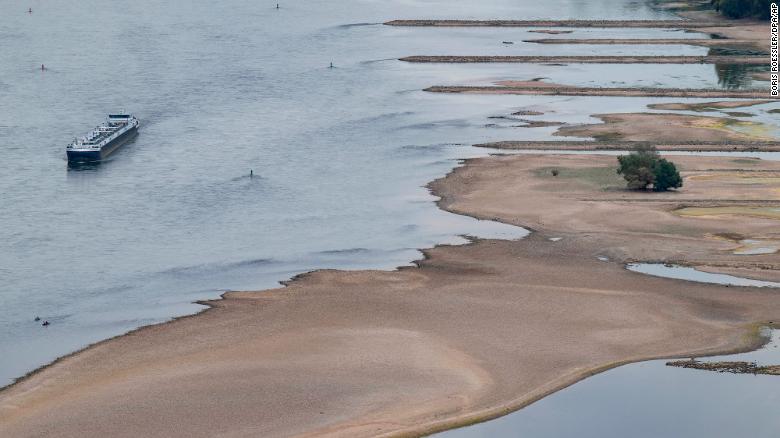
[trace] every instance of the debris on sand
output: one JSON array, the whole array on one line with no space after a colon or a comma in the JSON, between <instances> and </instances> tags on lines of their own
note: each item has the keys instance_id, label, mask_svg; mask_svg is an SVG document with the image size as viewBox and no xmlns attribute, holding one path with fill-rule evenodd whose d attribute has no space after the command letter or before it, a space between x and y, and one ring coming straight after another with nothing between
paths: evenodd
<instances>
[{"instance_id":1,"label":"debris on sand","mask_svg":"<svg viewBox=\"0 0 780 438\"><path fill-rule=\"evenodd\" d=\"M714 362L704 362L693 359L688 360L672 361L666 363L667 366L705 370L723 373L727 372L737 374L753 374L780 375L780 365L759 366L756 362L730 361Z\"/></svg>"}]
</instances>

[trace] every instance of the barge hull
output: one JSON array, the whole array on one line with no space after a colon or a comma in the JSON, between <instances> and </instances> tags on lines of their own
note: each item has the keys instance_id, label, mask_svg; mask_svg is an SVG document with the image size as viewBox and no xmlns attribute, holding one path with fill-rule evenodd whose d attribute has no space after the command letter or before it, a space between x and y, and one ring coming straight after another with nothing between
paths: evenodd
<instances>
[{"instance_id":1,"label":"barge hull","mask_svg":"<svg viewBox=\"0 0 780 438\"><path fill-rule=\"evenodd\" d=\"M87 151L71 150L67 150L67 157L69 162L83 162L100 161L105 159L112 153L137 134L137 127L132 127L105 146L99 150Z\"/></svg>"}]
</instances>

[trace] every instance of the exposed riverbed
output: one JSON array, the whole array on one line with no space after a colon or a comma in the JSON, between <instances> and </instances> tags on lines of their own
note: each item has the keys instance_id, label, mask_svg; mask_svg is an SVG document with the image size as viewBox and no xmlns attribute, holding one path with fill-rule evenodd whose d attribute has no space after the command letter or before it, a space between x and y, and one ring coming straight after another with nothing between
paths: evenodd
<instances>
[{"instance_id":1,"label":"exposed riverbed","mask_svg":"<svg viewBox=\"0 0 780 438\"><path fill-rule=\"evenodd\" d=\"M550 123L590 123L594 100L546 96L440 96L420 91L433 82L477 83L550 73L595 86L660 83L647 66L590 66L532 65L508 72L497 66L406 65L395 60L411 53L446 53L449 47L470 48L476 52L521 53L528 47L503 43L515 37L493 29L476 36L462 29L399 29L377 24L397 13L399 4L285 5L278 9L245 2L194 5L186 10L142 2L119 12L88 1L76 7L34 3L35 13L0 21L0 39L13 49L0 69L0 98L9 103L0 132L13 171L0 175L5 204L0 217L7 224L0 237L11 248L1 254L0 319L0 377L5 383L46 362L95 341L201 309L193 300L211 298L228 289L260 289L314 268L395 269L421 257L417 248L467 241L463 234L508 239L525 236L524 229L447 213L436 208L423 185L448 171L461 159L490 153L467 144L507 139L509 130L531 138L549 139L556 128L542 123L528 128L492 122L491 118L518 111L547 111ZM66 167L60 146L117 107L135 112L142 120L141 136L112 159L98 166ZM749 89L753 77L743 69L729 76L714 66L670 66L679 75L662 79L669 85ZM595 52L617 57L630 51L669 52L678 56L701 56L702 47L677 45L660 48L584 47L554 49L561 57ZM536 14L603 18L603 10L562 2L534 9ZM668 14L630 2L610 9L617 17L669 18ZM611 110L642 111L650 102L672 103L675 99L606 99ZM521 15L531 7L498 1L481 7L485 15ZM123 23L96 37L76 26L85 21ZM441 4L404 4L405 12L417 16L439 15ZM447 4L452 17L471 17L473 4ZM35 315L52 323L43 328Z\"/></svg>"},{"instance_id":2,"label":"exposed riverbed","mask_svg":"<svg viewBox=\"0 0 780 438\"><path fill-rule=\"evenodd\" d=\"M699 436L730 438L736 436L748 436L758 438L773 438L780 429L780 419L776 412L780 388L780 377L769 375L744 375L667 367L664 359L622 366L586 379L541 400L519 411L491 421L434 435L439 438L542 437L546 438L627 436L653 438L661 436L676 437ZM774 329L769 343L759 350L741 354L699 358L703 361L755 361L761 365L780 365L780 331Z\"/></svg>"}]
</instances>

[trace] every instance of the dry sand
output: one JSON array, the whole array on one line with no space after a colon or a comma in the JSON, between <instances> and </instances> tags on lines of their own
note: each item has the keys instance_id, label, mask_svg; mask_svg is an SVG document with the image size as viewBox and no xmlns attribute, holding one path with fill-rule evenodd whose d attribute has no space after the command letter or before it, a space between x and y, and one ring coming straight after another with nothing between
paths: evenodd
<instances>
[{"instance_id":1,"label":"dry sand","mask_svg":"<svg viewBox=\"0 0 780 438\"><path fill-rule=\"evenodd\" d=\"M776 281L780 280L780 254L745 256L734 254L741 246L738 241L745 239L771 240L780 237L780 221L766 218L746 220L736 216L680 217L672 212L680 207L737 206L767 206L780 207L780 180L771 178L780 168L780 163L760 160L720 158L693 156L672 158L685 175L685 187L680 192L646 193L617 190L625 184L614 172L616 157L585 155L520 155L470 161L467 167L457 169L446 181L446 187L436 189L445 195L443 205L449 210L485 218L496 218L504 222L527 226L545 233L573 234L594 241L603 254L613 260L626 261L639 260L673 262L696 265L749 268ZM447 195L447 189L458 194L453 202ZM560 172L555 178L551 172L554 168Z\"/></svg>"},{"instance_id":2,"label":"dry sand","mask_svg":"<svg viewBox=\"0 0 780 438\"><path fill-rule=\"evenodd\" d=\"M664 113L615 113L593 115L604 123L567 126L562 127L553 135L580 137L592 137L598 140L673 142L687 143L696 142L738 142L764 140L773 140L767 127L762 124L730 118Z\"/></svg>"},{"instance_id":3,"label":"dry sand","mask_svg":"<svg viewBox=\"0 0 780 438\"><path fill-rule=\"evenodd\" d=\"M565 30L558 30L543 29L539 30L530 30L527 32L534 33L538 33L554 35L561 34L567 34L572 33L575 31Z\"/></svg>"},{"instance_id":4,"label":"dry sand","mask_svg":"<svg viewBox=\"0 0 780 438\"><path fill-rule=\"evenodd\" d=\"M694 179L683 193L662 195L604 191L600 184L612 181L587 170L614 164L614 157L509 156L474 160L431 186L442 198L441 204L450 210L532 227L538 231L522 241L480 241L468 246L432 248L418 267L389 272L369 271L352 272L320 271L297 278L285 288L257 293L237 291L210 303L211 309L198 315L142 329L71 355L0 392L0 436L114 437L285 436L387 436L414 435L506 413L600 370L625 362L657 357L701 355L756 346L755 323L780 320L780 295L776 290L720 287L645 276L625 270L621 262L630 258L654 259L689 258L741 267L740 258L727 252L729 242L705 236L722 229L749 235L776 233L777 221L682 218L669 213L667 205L713 198L762 198L778 195L769 187L732 186L716 178ZM688 176L737 166L732 160L695 157L679 163ZM752 257L767 266L778 263L776 254ZM752 170L777 170L775 163L754 162ZM550 165L563 169L559 177L547 176ZM604 254L616 262L596 260Z\"/></svg>"},{"instance_id":5,"label":"dry sand","mask_svg":"<svg viewBox=\"0 0 780 438\"><path fill-rule=\"evenodd\" d=\"M692 64L767 65L767 58L763 56L676 56L672 55L656 56L646 56L634 55L618 56L604 55L594 56L590 55L584 56L509 56L487 55L417 55L398 58L402 61L414 63L546 63L579 64L591 63L606 64Z\"/></svg>"},{"instance_id":6,"label":"dry sand","mask_svg":"<svg viewBox=\"0 0 780 438\"><path fill-rule=\"evenodd\" d=\"M769 99L769 89L760 90L694 89L670 88L618 87L581 87L561 85L549 87L550 83L529 81L502 81L496 83L510 84L512 85L486 86L433 86L423 90L429 92L452 93L503 94L528 95L557 95L580 96L606 96L639 97L718 98L736 98L740 99L751 98Z\"/></svg>"},{"instance_id":7,"label":"dry sand","mask_svg":"<svg viewBox=\"0 0 780 438\"><path fill-rule=\"evenodd\" d=\"M753 46L756 41L750 40L722 39L676 39L672 38L658 39L638 39L586 38L577 39L571 38L542 38L540 39L532 39L522 40L525 42L543 44L564 44L573 45L575 44L596 45L693 45L707 47L712 47Z\"/></svg>"},{"instance_id":8,"label":"dry sand","mask_svg":"<svg viewBox=\"0 0 780 438\"><path fill-rule=\"evenodd\" d=\"M394 20L383 23L390 26L433 27L562 27L585 28L658 28L691 29L737 26L744 25L739 21L725 20L716 16L711 16L707 21L686 20L461 20L439 19L424 19Z\"/></svg>"},{"instance_id":9,"label":"dry sand","mask_svg":"<svg viewBox=\"0 0 780 438\"><path fill-rule=\"evenodd\" d=\"M700 111L704 112L711 111L717 111L723 109L727 109L740 108L764 104L774 102L770 100L744 100L742 101L728 101L708 102L692 103L688 102L684 103L659 103L646 105L648 108L661 110L684 111Z\"/></svg>"},{"instance_id":10,"label":"dry sand","mask_svg":"<svg viewBox=\"0 0 780 438\"><path fill-rule=\"evenodd\" d=\"M623 151L632 150L641 145L651 145L660 151L672 151L713 152L718 151L741 152L745 151L756 152L760 151L767 152L780 152L780 141L742 142L737 143L717 141L713 142L693 141L685 143L673 142L660 143L655 141L645 142L623 141L519 141L504 141L476 144L477 147L512 150L539 151Z\"/></svg>"},{"instance_id":11,"label":"dry sand","mask_svg":"<svg viewBox=\"0 0 780 438\"><path fill-rule=\"evenodd\" d=\"M549 82L544 81L545 78L533 78L535 79L522 81L518 80L510 80L498 81L494 83L499 86L510 87L517 87L550 88L554 88L567 87L565 85Z\"/></svg>"}]
</instances>

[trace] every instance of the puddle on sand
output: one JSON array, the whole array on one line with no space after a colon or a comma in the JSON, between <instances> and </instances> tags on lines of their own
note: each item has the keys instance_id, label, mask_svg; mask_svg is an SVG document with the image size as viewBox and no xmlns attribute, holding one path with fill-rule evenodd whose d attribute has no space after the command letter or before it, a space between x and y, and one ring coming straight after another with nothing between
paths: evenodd
<instances>
[{"instance_id":1,"label":"puddle on sand","mask_svg":"<svg viewBox=\"0 0 780 438\"><path fill-rule=\"evenodd\" d=\"M776 253L779 249L772 247L753 247L751 248L734 251L734 255L757 255L772 254Z\"/></svg>"},{"instance_id":2,"label":"puddle on sand","mask_svg":"<svg viewBox=\"0 0 780 438\"><path fill-rule=\"evenodd\" d=\"M734 250L732 254L739 255L754 255L773 254L777 252L780 246L780 242L776 241L770 241L751 239L744 239L739 241L740 247Z\"/></svg>"},{"instance_id":3,"label":"puddle on sand","mask_svg":"<svg viewBox=\"0 0 780 438\"><path fill-rule=\"evenodd\" d=\"M690 267L657 263L633 263L627 265L627 269L631 271L656 276L705 283L710 283L737 286L768 287L780 288L780 283L739 277L725 274L719 274L700 271Z\"/></svg>"},{"instance_id":4,"label":"puddle on sand","mask_svg":"<svg viewBox=\"0 0 780 438\"><path fill-rule=\"evenodd\" d=\"M764 438L777 437L780 430L780 417L777 413L777 404L780 400L780 376L720 373L702 370L675 368L664 365L668 360L654 360L621 366L586 379L506 416L478 424L437 434L436 438L479 438L488 437L559 438L576 436L582 438L624 437L643 438L672 437L693 437L726 438L741 437ZM760 349L752 352L708 358L704 361L754 361L761 365L780 365L780 330L766 330L772 341Z\"/></svg>"}]
</instances>

